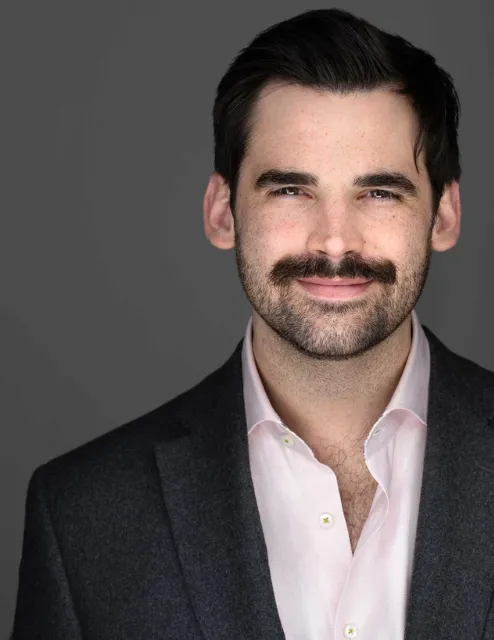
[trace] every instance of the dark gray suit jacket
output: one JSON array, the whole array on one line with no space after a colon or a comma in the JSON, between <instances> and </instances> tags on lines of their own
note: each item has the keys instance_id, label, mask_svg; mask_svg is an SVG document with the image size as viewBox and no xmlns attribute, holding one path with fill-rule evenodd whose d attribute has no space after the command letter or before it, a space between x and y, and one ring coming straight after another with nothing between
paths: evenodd
<instances>
[{"instance_id":1,"label":"dark gray suit jacket","mask_svg":"<svg viewBox=\"0 0 494 640\"><path fill-rule=\"evenodd\" d=\"M156 409L37 468L31 478L27 494L25 526L13 640L282 640L284 636L276 606L263 534L250 471L242 384L241 341L227 362L195 386ZM494 373L450 351L427 327L423 326L430 344L431 360L427 441L411 589L407 613L406 640L494 640Z\"/></svg>"}]
</instances>

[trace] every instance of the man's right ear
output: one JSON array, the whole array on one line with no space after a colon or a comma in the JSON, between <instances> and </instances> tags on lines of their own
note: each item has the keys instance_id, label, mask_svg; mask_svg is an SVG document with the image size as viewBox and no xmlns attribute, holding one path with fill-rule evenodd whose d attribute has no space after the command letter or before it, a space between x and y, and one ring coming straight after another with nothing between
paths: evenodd
<instances>
[{"instance_id":1,"label":"man's right ear","mask_svg":"<svg viewBox=\"0 0 494 640\"><path fill-rule=\"evenodd\" d=\"M217 172L213 172L208 183L203 202L203 210L204 228L205 234L213 246L222 249L232 249L235 245L234 220L229 201L230 195L230 191L229 186L225 179Z\"/></svg>"}]
</instances>

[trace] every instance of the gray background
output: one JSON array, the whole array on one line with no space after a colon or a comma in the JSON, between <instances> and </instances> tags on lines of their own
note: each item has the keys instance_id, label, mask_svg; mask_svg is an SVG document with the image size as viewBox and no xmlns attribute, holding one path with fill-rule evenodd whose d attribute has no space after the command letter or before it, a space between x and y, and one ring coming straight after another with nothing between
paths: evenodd
<instances>
[{"instance_id":1,"label":"gray background","mask_svg":"<svg viewBox=\"0 0 494 640\"><path fill-rule=\"evenodd\" d=\"M203 235L202 199L213 161L211 110L216 86L233 55L263 28L307 9L333 6L289 0L268 2L115 2L4 2L0 17L1 96L0 100L1 218L0 241L1 328L0 559L0 638L6 637L12 624L22 539L25 495L30 474L37 465L148 411L193 385L228 358L244 331L249 309L236 273L234 253L214 249ZM446 253L434 253L428 281L417 308L420 319L451 349L494 371L492 252L494 222L491 154L494 148L493 11L492 0L463 2L343 1L336 5L354 12L430 51L454 77L463 107L460 136L464 175L461 181L463 212L460 242Z\"/></svg>"}]
</instances>

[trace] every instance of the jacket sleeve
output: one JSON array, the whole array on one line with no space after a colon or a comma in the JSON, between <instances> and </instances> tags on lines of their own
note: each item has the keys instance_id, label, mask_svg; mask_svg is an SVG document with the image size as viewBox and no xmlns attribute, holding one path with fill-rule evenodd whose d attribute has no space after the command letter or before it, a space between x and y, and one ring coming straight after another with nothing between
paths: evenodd
<instances>
[{"instance_id":1,"label":"jacket sleeve","mask_svg":"<svg viewBox=\"0 0 494 640\"><path fill-rule=\"evenodd\" d=\"M29 482L25 506L25 518L22 553L19 569L19 579L12 640L82 640L82 634L76 615L55 532L43 488L44 467L39 467L32 475Z\"/></svg>"}]
</instances>

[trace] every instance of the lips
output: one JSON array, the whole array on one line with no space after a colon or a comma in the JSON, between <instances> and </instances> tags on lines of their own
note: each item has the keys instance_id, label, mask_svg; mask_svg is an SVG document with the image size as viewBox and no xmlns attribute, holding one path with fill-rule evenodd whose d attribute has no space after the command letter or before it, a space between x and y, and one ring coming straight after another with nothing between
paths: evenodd
<instances>
[{"instance_id":1,"label":"lips","mask_svg":"<svg viewBox=\"0 0 494 640\"><path fill-rule=\"evenodd\" d=\"M355 279L350 279L338 278L334 279L322 278L300 278L299 280L302 282L306 282L310 284L314 284L326 286L348 286L364 284L371 281L368 279L363 278Z\"/></svg>"},{"instance_id":2,"label":"lips","mask_svg":"<svg viewBox=\"0 0 494 640\"><path fill-rule=\"evenodd\" d=\"M298 285L303 288L306 292L312 296L322 299L330 300L334 303L345 300L355 299L364 295L372 285L373 281L351 280L340 279L335 281L328 279L315 278L311 279L307 279L297 280ZM349 281L354 284L348 284Z\"/></svg>"}]
</instances>

